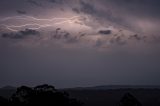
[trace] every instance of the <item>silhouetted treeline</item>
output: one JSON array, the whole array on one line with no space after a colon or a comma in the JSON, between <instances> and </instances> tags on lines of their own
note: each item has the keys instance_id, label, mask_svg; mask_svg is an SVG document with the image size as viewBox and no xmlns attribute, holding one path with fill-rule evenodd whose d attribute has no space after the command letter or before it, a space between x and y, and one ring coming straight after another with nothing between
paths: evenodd
<instances>
[{"instance_id":1,"label":"silhouetted treeline","mask_svg":"<svg viewBox=\"0 0 160 106\"><path fill-rule=\"evenodd\" d=\"M14 106L29 106L33 105L52 106L81 106L82 104L81 102L75 99L69 97L69 95L65 92L61 92L57 90L52 86L48 85L41 85L33 88L25 86L22 86L18 88L17 89L16 93L15 93L8 99L6 99L2 97L0 97L0 106L9 106L7 105Z\"/></svg>"},{"instance_id":2,"label":"silhouetted treeline","mask_svg":"<svg viewBox=\"0 0 160 106\"><path fill-rule=\"evenodd\" d=\"M6 99L2 97L0 97L0 106L33 106L31 105L37 106L35 105L44 106L81 106L83 105L82 102L81 102L76 99L71 98L68 93L64 92L61 91L61 92L54 88L54 86L49 86L51 85L43 84L45 85L41 85L31 88L32 87L22 86L18 88L17 88L16 92L8 99ZM126 93L120 100L117 106L142 106L140 102L132 95L130 93ZM103 98L103 97L101 98L106 99L108 98Z\"/></svg>"}]
</instances>

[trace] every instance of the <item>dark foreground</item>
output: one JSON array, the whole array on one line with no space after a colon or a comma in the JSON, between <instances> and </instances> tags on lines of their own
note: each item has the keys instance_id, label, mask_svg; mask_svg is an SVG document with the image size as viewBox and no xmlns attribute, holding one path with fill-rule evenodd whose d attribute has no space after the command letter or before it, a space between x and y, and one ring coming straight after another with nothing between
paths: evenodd
<instances>
[{"instance_id":1,"label":"dark foreground","mask_svg":"<svg viewBox=\"0 0 160 106\"><path fill-rule=\"evenodd\" d=\"M152 88L134 88L126 89L128 88L119 89L121 88L113 89L87 89L83 88L79 89L75 88L76 89L66 89L56 90L53 86L45 85L40 85L42 86L37 86L33 88L25 87L25 86L18 88L19 89L9 87L7 88L0 89L0 106L3 106L1 105L9 102L10 104L8 105L13 105L15 104L28 106L31 105L35 105L54 106L160 106L160 89ZM7 98L9 99L4 99Z\"/></svg>"},{"instance_id":2,"label":"dark foreground","mask_svg":"<svg viewBox=\"0 0 160 106\"><path fill-rule=\"evenodd\" d=\"M84 106L118 106L119 103L124 96L125 94L129 93L135 97L141 104L143 106L160 106L160 90L158 89L116 89L118 90L114 89L116 90L68 90L69 94L76 98L85 103ZM134 105L132 106L136 106L138 105ZM133 105L128 105L131 106Z\"/></svg>"}]
</instances>

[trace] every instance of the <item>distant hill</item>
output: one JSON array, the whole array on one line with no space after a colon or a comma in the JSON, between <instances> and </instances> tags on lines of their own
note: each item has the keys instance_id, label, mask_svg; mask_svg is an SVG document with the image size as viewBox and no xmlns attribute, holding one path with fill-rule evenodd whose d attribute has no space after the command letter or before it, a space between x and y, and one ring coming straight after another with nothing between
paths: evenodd
<instances>
[{"instance_id":1,"label":"distant hill","mask_svg":"<svg viewBox=\"0 0 160 106\"><path fill-rule=\"evenodd\" d=\"M114 89L112 90L119 89L160 89L160 85L102 85L104 86L99 86L87 87L83 87L69 88L68 89L83 90L109 90Z\"/></svg>"},{"instance_id":2,"label":"distant hill","mask_svg":"<svg viewBox=\"0 0 160 106\"><path fill-rule=\"evenodd\" d=\"M10 86L7 86L0 88L0 96L8 98L15 92L16 92L16 87Z\"/></svg>"},{"instance_id":3,"label":"distant hill","mask_svg":"<svg viewBox=\"0 0 160 106\"><path fill-rule=\"evenodd\" d=\"M14 89L15 91L16 87L10 86L5 86L1 88L0 89L1 90L13 90Z\"/></svg>"}]
</instances>

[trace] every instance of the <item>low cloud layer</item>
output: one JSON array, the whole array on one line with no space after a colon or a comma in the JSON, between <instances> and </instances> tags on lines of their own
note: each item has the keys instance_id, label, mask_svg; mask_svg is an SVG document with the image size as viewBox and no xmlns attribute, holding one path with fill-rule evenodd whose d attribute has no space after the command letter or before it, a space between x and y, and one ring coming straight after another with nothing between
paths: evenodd
<instances>
[{"instance_id":1,"label":"low cloud layer","mask_svg":"<svg viewBox=\"0 0 160 106\"><path fill-rule=\"evenodd\" d=\"M26 30L17 32L15 34L14 32L10 33L4 33L0 36L2 36L2 38L6 38L17 39L23 39L29 36L38 36L39 34L39 32L35 30L27 29Z\"/></svg>"}]
</instances>

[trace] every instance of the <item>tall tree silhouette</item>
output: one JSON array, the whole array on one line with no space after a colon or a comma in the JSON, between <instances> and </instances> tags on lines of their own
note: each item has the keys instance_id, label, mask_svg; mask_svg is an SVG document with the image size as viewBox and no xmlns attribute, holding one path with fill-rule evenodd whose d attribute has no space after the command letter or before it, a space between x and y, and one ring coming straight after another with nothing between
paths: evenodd
<instances>
[{"instance_id":1,"label":"tall tree silhouette","mask_svg":"<svg viewBox=\"0 0 160 106\"><path fill-rule=\"evenodd\" d=\"M142 106L140 102L132 95L130 93L126 93L122 98L120 101L119 106Z\"/></svg>"}]
</instances>

